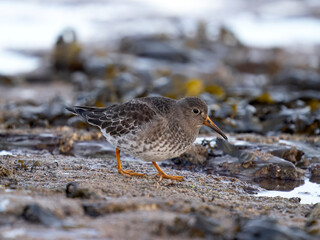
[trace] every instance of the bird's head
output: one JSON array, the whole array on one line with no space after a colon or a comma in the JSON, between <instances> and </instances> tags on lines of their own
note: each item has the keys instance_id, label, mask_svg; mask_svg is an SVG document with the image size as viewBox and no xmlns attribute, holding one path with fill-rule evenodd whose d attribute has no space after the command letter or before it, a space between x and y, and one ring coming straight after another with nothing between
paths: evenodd
<instances>
[{"instance_id":1,"label":"bird's head","mask_svg":"<svg viewBox=\"0 0 320 240\"><path fill-rule=\"evenodd\" d=\"M196 128L199 128L204 125L208 126L218 133L225 139L227 140L226 136L218 126L209 118L208 113L208 107L206 103L204 101L197 97L187 97L181 99L177 101L177 103L180 107L183 116L188 123L190 125Z\"/></svg>"}]
</instances>

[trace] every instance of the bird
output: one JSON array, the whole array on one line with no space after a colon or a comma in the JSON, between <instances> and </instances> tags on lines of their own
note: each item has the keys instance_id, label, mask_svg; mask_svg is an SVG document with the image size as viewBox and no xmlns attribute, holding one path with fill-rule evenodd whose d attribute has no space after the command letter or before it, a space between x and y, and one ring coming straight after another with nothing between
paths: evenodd
<instances>
[{"instance_id":1,"label":"bird","mask_svg":"<svg viewBox=\"0 0 320 240\"><path fill-rule=\"evenodd\" d=\"M81 117L90 124L99 128L103 135L115 148L117 164L117 171L121 174L127 176L145 176L145 174L137 173L131 170L126 170L122 169L120 158L120 151L145 161L151 162L157 170L160 177L160 181L164 179L183 181L184 176L174 176L164 173L157 163L161 161L179 156L192 146L199 133L200 128L205 125L210 127L227 140L228 138L223 132L208 116L208 107L206 103L198 97L186 97L177 100L160 96L148 97L136 98L121 104L114 104L105 108L81 106L66 107L70 112Z\"/></svg>"}]
</instances>

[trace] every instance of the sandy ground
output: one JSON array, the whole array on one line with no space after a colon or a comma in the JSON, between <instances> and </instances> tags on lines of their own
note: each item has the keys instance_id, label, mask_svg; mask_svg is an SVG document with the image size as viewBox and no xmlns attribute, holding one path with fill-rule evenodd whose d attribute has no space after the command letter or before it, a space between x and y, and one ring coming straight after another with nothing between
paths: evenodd
<instances>
[{"instance_id":1,"label":"sandy ground","mask_svg":"<svg viewBox=\"0 0 320 240\"><path fill-rule=\"evenodd\" d=\"M304 228L311 210L312 206L302 204L296 199L257 197L253 194L258 188L235 178L172 170L168 168L162 168L168 174L185 176L185 182L179 182L168 180L159 181L156 170L151 164L138 162L123 162L123 168L147 174L147 177L128 177L118 174L115 167L116 163L113 154L108 158L86 158L51 154L44 152L35 154L12 156L0 156L0 174L1 178L0 193L0 238L5 239L166 239L187 239L197 237L214 236L218 239L232 239L241 229L243 223L249 219L265 217L270 217L278 220L280 225L292 227ZM26 211L31 204L41 207L28 215ZM66 196L66 186L70 183L76 183L69 188L69 194L72 198ZM46 213L44 218L42 211Z\"/></svg>"}]
</instances>

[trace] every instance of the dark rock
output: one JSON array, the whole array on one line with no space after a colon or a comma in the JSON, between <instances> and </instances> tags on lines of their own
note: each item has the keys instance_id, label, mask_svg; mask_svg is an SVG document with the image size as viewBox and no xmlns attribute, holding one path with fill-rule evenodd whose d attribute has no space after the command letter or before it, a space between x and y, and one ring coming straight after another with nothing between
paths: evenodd
<instances>
[{"instance_id":1,"label":"dark rock","mask_svg":"<svg viewBox=\"0 0 320 240\"><path fill-rule=\"evenodd\" d=\"M10 86L14 85L15 81L15 79L11 77L0 74L0 85Z\"/></svg>"},{"instance_id":2,"label":"dark rock","mask_svg":"<svg viewBox=\"0 0 320 240\"><path fill-rule=\"evenodd\" d=\"M75 142L72 147L70 154L75 155L73 156L88 157L111 157L109 156L115 157L115 153L114 148L111 144L104 140L102 141L83 141Z\"/></svg>"},{"instance_id":3,"label":"dark rock","mask_svg":"<svg viewBox=\"0 0 320 240\"><path fill-rule=\"evenodd\" d=\"M315 240L318 238L313 237L305 232L297 228L282 226L278 224L276 220L268 218L261 218L259 219L254 219L247 221L236 236L236 240L271 240L269 239L276 240Z\"/></svg>"},{"instance_id":4,"label":"dark rock","mask_svg":"<svg viewBox=\"0 0 320 240\"><path fill-rule=\"evenodd\" d=\"M282 158L291 162L296 165L297 165L297 163L301 161L301 159L304 154L304 152L297 149L294 146L289 149L287 148L271 151L273 152L269 152L275 156Z\"/></svg>"},{"instance_id":5,"label":"dark rock","mask_svg":"<svg viewBox=\"0 0 320 240\"><path fill-rule=\"evenodd\" d=\"M56 217L52 212L36 204L29 204L24 208L22 216L26 221L34 223L40 223L46 226L55 227L60 227L63 225L62 224L61 220Z\"/></svg>"},{"instance_id":6,"label":"dark rock","mask_svg":"<svg viewBox=\"0 0 320 240\"><path fill-rule=\"evenodd\" d=\"M59 146L60 142L60 141L59 137L57 137L51 134L17 134L3 133L1 134L0 135L0 144L7 149L23 148L26 149L35 149L39 150L42 149L46 149L50 151L52 151Z\"/></svg>"},{"instance_id":7,"label":"dark rock","mask_svg":"<svg viewBox=\"0 0 320 240\"><path fill-rule=\"evenodd\" d=\"M223 234L225 230L223 226L220 223L220 222L212 218L207 217L202 215L190 215L186 216L182 215L175 218L173 223L174 224L167 227L168 232L174 235L183 234L188 234L190 238L191 237L196 238L205 238L203 237L210 238L218 239L219 235Z\"/></svg>"},{"instance_id":8,"label":"dark rock","mask_svg":"<svg viewBox=\"0 0 320 240\"><path fill-rule=\"evenodd\" d=\"M160 208L162 208L162 202L156 201L138 201L134 199L119 201L119 199L116 199L116 201L112 201L112 200L105 202L102 201L93 203L88 202L84 203L83 202L83 207L85 214L90 216L95 217L107 214L123 212L130 211L141 210L145 209L152 210L156 210Z\"/></svg>"},{"instance_id":9,"label":"dark rock","mask_svg":"<svg viewBox=\"0 0 320 240\"><path fill-rule=\"evenodd\" d=\"M151 58L170 61L176 62L180 62L185 63L190 61L189 57L186 53L185 49L184 49L179 45L167 39L163 39L151 36L152 37L141 37L128 37L121 40L120 47L120 51L133 54L138 56Z\"/></svg>"},{"instance_id":10,"label":"dark rock","mask_svg":"<svg viewBox=\"0 0 320 240\"><path fill-rule=\"evenodd\" d=\"M289 87L293 89L297 89L301 90L303 89L320 90L320 75L318 72L311 70L304 70L295 68L292 68L288 69L284 69L278 74L276 76L274 80L274 83L278 85L284 85L288 88Z\"/></svg>"},{"instance_id":11,"label":"dark rock","mask_svg":"<svg viewBox=\"0 0 320 240\"><path fill-rule=\"evenodd\" d=\"M258 184L261 187L267 190L280 191L290 191L304 184L304 180L285 180L270 178L262 178L258 179L254 179L254 182Z\"/></svg>"},{"instance_id":12,"label":"dark rock","mask_svg":"<svg viewBox=\"0 0 320 240\"><path fill-rule=\"evenodd\" d=\"M76 183L68 183L66 187L66 197L71 198L80 198L84 199L97 198L97 194L89 189L85 188L79 188L79 185Z\"/></svg>"},{"instance_id":13,"label":"dark rock","mask_svg":"<svg viewBox=\"0 0 320 240\"><path fill-rule=\"evenodd\" d=\"M312 164L310 167L311 178L320 178L320 163L316 164Z\"/></svg>"},{"instance_id":14,"label":"dark rock","mask_svg":"<svg viewBox=\"0 0 320 240\"><path fill-rule=\"evenodd\" d=\"M199 165L197 164L202 164L207 160L208 156L208 152L207 150L204 146L197 144L198 145L194 145L188 149L185 153L184 153L179 157L194 164Z\"/></svg>"},{"instance_id":15,"label":"dark rock","mask_svg":"<svg viewBox=\"0 0 320 240\"><path fill-rule=\"evenodd\" d=\"M256 194L260 191L258 189L252 186L245 186L244 185L243 190L249 194Z\"/></svg>"},{"instance_id":16,"label":"dark rock","mask_svg":"<svg viewBox=\"0 0 320 240\"><path fill-rule=\"evenodd\" d=\"M144 96L147 94L149 88L151 88L151 77L146 75L148 74L146 73L140 73L132 74L128 72L126 72L118 75L114 80L114 84L115 90L120 98L124 100L122 101L127 101L132 99L133 98Z\"/></svg>"},{"instance_id":17,"label":"dark rock","mask_svg":"<svg viewBox=\"0 0 320 240\"><path fill-rule=\"evenodd\" d=\"M75 31L71 29L67 29L61 33L58 37L52 54L52 64L54 69L58 71L74 71L83 70L84 66L82 52L82 47L77 40L77 37Z\"/></svg>"},{"instance_id":18,"label":"dark rock","mask_svg":"<svg viewBox=\"0 0 320 240\"><path fill-rule=\"evenodd\" d=\"M320 237L320 203L318 203L314 205L310 213L309 212L309 217L307 221L305 226L305 230L310 234L318 237L319 239Z\"/></svg>"},{"instance_id":19,"label":"dark rock","mask_svg":"<svg viewBox=\"0 0 320 240\"><path fill-rule=\"evenodd\" d=\"M193 237L200 236L204 236L208 238L213 238L223 234L225 231L224 227L221 224L218 220L201 215L197 215L195 218L195 222L192 224L190 232L190 236Z\"/></svg>"},{"instance_id":20,"label":"dark rock","mask_svg":"<svg viewBox=\"0 0 320 240\"><path fill-rule=\"evenodd\" d=\"M293 198L289 198L289 201L293 203L300 203L301 202L301 198L299 197L291 197Z\"/></svg>"},{"instance_id":21,"label":"dark rock","mask_svg":"<svg viewBox=\"0 0 320 240\"><path fill-rule=\"evenodd\" d=\"M240 150L235 146L226 141L221 139L217 139L217 144L219 148L223 150L224 153L232 156L232 158L228 157L217 157L209 161L209 165L222 172L233 175L244 176L249 177L254 179L265 178L272 178L286 180L300 180L304 178L304 171L295 167L292 163L280 158L274 156L268 153L265 153L261 151L248 151Z\"/></svg>"}]
</instances>

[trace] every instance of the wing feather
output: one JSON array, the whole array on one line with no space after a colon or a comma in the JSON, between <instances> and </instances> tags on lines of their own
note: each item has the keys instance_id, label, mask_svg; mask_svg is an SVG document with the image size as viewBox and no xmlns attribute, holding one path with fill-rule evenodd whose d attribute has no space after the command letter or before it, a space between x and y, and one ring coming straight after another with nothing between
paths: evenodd
<instances>
[{"instance_id":1,"label":"wing feather","mask_svg":"<svg viewBox=\"0 0 320 240\"><path fill-rule=\"evenodd\" d=\"M152 120L157 115L155 111L151 108L144 102L131 101L126 103L118 105L113 105L109 107L105 108L97 108L80 106L76 106L72 108L66 108L75 114L80 116L86 120L89 124L100 127L100 128L105 130L107 134L109 134L112 136L119 136L124 135L130 132L136 131L137 129L141 128Z\"/></svg>"}]
</instances>

